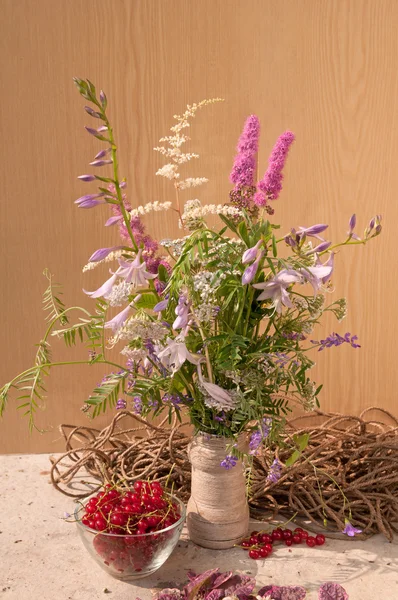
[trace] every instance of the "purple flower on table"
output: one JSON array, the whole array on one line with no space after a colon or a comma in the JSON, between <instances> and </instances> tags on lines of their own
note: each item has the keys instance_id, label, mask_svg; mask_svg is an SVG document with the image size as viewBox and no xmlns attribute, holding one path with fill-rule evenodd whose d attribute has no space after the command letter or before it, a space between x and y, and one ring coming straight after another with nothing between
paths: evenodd
<instances>
[{"instance_id":1,"label":"purple flower on table","mask_svg":"<svg viewBox=\"0 0 398 600\"><path fill-rule=\"evenodd\" d=\"M235 467L238 461L237 457L233 455L227 455L223 461L221 461L220 466L227 470L229 470L234 467Z\"/></svg>"},{"instance_id":2,"label":"purple flower on table","mask_svg":"<svg viewBox=\"0 0 398 600\"><path fill-rule=\"evenodd\" d=\"M271 465L269 472L267 476L266 481L270 483L277 483L281 477L283 466L281 462L276 457Z\"/></svg>"},{"instance_id":3,"label":"purple flower on table","mask_svg":"<svg viewBox=\"0 0 398 600\"><path fill-rule=\"evenodd\" d=\"M184 294L181 294L179 297L177 306L175 310L176 318L172 325L173 329L179 329L184 328L188 325L189 311L189 304L188 300Z\"/></svg>"},{"instance_id":4,"label":"purple flower on table","mask_svg":"<svg viewBox=\"0 0 398 600\"><path fill-rule=\"evenodd\" d=\"M331 334L331 335L324 339L319 341L311 340L311 344L312 343L319 345L318 351L322 351L326 348L329 348L333 346L339 346L345 343L349 344L354 348L360 348L361 346L355 342L359 339L357 335L352 335L348 332L343 336L338 335L340 334L335 333Z\"/></svg>"},{"instance_id":5,"label":"purple flower on table","mask_svg":"<svg viewBox=\"0 0 398 600\"><path fill-rule=\"evenodd\" d=\"M351 524L349 520L345 519L345 527L342 532L350 537L353 537L357 534L361 534L362 530L358 528L356 528Z\"/></svg>"},{"instance_id":6,"label":"purple flower on table","mask_svg":"<svg viewBox=\"0 0 398 600\"><path fill-rule=\"evenodd\" d=\"M79 208L89 209L101 204L103 204L106 202L103 200L99 200L99 198L103 197L105 193L99 193L97 194L91 194L85 195L79 198L75 201L75 204L77 204Z\"/></svg>"},{"instance_id":7,"label":"purple flower on table","mask_svg":"<svg viewBox=\"0 0 398 600\"><path fill-rule=\"evenodd\" d=\"M117 401L116 406L116 410L122 410L126 409L127 405L127 401L122 398L119 398Z\"/></svg>"},{"instance_id":8,"label":"purple flower on table","mask_svg":"<svg viewBox=\"0 0 398 600\"><path fill-rule=\"evenodd\" d=\"M295 138L294 134L290 131L285 131L278 139L274 147L270 156L267 170L262 180L257 185L258 191L254 197L254 202L259 206L265 206L269 200L276 200L279 196L282 189L282 182L283 178L282 171L285 164L289 149Z\"/></svg>"},{"instance_id":9,"label":"purple flower on table","mask_svg":"<svg viewBox=\"0 0 398 600\"><path fill-rule=\"evenodd\" d=\"M92 292L89 292L83 289L84 293L92 298L96 298L103 297L106 299L110 294L112 292L112 288L119 274L115 273L96 290Z\"/></svg>"},{"instance_id":10,"label":"purple flower on table","mask_svg":"<svg viewBox=\"0 0 398 600\"><path fill-rule=\"evenodd\" d=\"M263 283L253 284L254 288L262 290L262 292L257 299L258 301L267 300L272 300L272 305L278 313L282 312L282 305L289 307L293 306L288 293L287 289L291 284L302 282L303 278L302 274L292 269L284 269L277 274L274 278Z\"/></svg>"},{"instance_id":11,"label":"purple flower on table","mask_svg":"<svg viewBox=\"0 0 398 600\"><path fill-rule=\"evenodd\" d=\"M121 246L114 246L116 247L102 248L97 250L90 256L89 261L90 262L98 262L104 260L110 253L120 249L123 247Z\"/></svg>"},{"instance_id":12,"label":"purple flower on table","mask_svg":"<svg viewBox=\"0 0 398 600\"><path fill-rule=\"evenodd\" d=\"M191 363L196 365L199 361L188 349L184 341L184 338L179 335L175 339L167 338L167 345L162 350L157 352L157 356L163 366L172 371L172 373L176 373L187 360Z\"/></svg>"},{"instance_id":13,"label":"purple flower on table","mask_svg":"<svg viewBox=\"0 0 398 600\"><path fill-rule=\"evenodd\" d=\"M258 149L258 145L260 130L260 123L257 115L251 115L246 119L243 131L239 139L237 150L237 154L235 158L233 167L230 176L230 181L235 184L235 190L246 187L250 187L254 185L256 162L256 156Z\"/></svg>"},{"instance_id":14,"label":"purple flower on table","mask_svg":"<svg viewBox=\"0 0 398 600\"><path fill-rule=\"evenodd\" d=\"M123 259L119 259L119 263L120 267L117 272L119 276L123 278L127 283L131 283L134 288L141 286L146 285L148 280L154 279L157 275L149 273L146 269L146 263L143 261L141 262L142 249L140 249L133 261L127 261Z\"/></svg>"},{"instance_id":15,"label":"purple flower on table","mask_svg":"<svg viewBox=\"0 0 398 600\"><path fill-rule=\"evenodd\" d=\"M104 324L104 328L109 328L116 332L122 327L128 318L131 308L132 303L125 308L125 309L120 312L112 319Z\"/></svg>"}]
</instances>

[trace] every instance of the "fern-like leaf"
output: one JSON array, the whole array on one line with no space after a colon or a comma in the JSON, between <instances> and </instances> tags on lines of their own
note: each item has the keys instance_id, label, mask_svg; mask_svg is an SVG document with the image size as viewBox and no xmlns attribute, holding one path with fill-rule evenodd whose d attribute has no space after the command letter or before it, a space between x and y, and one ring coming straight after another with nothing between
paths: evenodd
<instances>
[{"instance_id":1,"label":"fern-like leaf","mask_svg":"<svg viewBox=\"0 0 398 600\"><path fill-rule=\"evenodd\" d=\"M46 268L43 273L50 284L43 294L43 310L48 312L45 320L52 321L58 318L62 326L68 324L68 319L64 313L65 309L65 305L59 297L62 292L60 291L61 285L53 282L51 273Z\"/></svg>"},{"instance_id":2,"label":"fern-like leaf","mask_svg":"<svg viewBox=\"0 0 398 600\"><path fill-rule=\"evenodd\" d=\"M115 406L117 402L119 394L125 379L129 374L127 371L122 373L110 375L101 385L93 390L92 394L86 402L86 404L93 406L93 411L92 416L93 418L106 411L107 406L111 408Z\"/></svg>"}]
</instances>

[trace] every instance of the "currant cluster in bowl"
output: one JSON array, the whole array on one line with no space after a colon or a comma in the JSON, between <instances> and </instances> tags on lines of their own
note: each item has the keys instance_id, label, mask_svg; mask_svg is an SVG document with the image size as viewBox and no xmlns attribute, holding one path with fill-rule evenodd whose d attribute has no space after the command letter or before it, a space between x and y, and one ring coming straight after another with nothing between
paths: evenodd
<instances>
[{"instance_id":1,"label":"currant cluster in bowl","mask_svg":"<svg viewBox=\"0 0 398 600\"><path fill-rule=\"evenodd\" d=\"M117 578L129 580L145 576L155 571L165 562L177 543L185 518L185 506L177 499L167 494L159 482L137 481L132 489L121 489L107 484L104 489L90 498L84 506L76 509L75 516L80 534L84 544L99 565L109 573Z\"/></svg>"},{"instance_id":2,"label":"currant cluster in bowl","mask_svg":"<svg viewBox=\"0 0 398 600\"><path fill-rule=\"evenodd\" d=\"M300 544L304 542L310 547L320 546L326 543L325 537L322 533L315 536L308 535L310 534L301 528L297 528L293 531L287 528L285 529L279 527L268 533L253 531L250 533L250 537L245 539L240 543L240 547L248 551L249 557L255 560L266 558L270 555L273 550L274 543L280 542L289 547L295 544Z\"/></svg>"}]
</instances>

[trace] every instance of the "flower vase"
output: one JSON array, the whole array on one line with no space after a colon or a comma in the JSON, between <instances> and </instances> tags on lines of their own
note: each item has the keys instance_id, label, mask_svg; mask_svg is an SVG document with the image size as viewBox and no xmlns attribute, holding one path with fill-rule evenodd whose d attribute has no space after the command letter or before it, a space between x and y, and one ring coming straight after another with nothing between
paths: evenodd
<instances>
[{"instance_id":1,"label":"flower vase","mask_svg":"<svg viewBox=\"0 0 398 600\"><path fill-rule=\"evenodd\" d=\"M247 535L249 524L249 510L246 493L245 475L242 461L238 460L235 466L227 470L220 465L225 458L230 440L222 437L200 434L195 436L188 449L188 454L192 469L191 494L187 507L187 525L191 541L202 547L217 549L223 549L232 547ZM237 447L241 452L245 450L245 435L238 438Z\"/></svg>"}]
</instances>

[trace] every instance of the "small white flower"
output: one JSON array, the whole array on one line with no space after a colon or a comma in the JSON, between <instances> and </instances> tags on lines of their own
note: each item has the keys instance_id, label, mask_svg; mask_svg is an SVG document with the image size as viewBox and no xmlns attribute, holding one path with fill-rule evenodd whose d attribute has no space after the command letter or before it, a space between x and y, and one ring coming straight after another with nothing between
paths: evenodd
<instances>
[{"instance_id":1,"label":"small white flower","mask_svg":"<svg viewBox=\"0 0 398 600\"><path fill-rule=\"evenodd\" d=\"M185 362L187 360L193 364L198 364L199 360L193 356L187 348L183 337L179 335L175 339L167 338L167 346L157 354L159 359L166 368L172 371L172 373L176 373Z\"/></svg>"}]
</instances>

